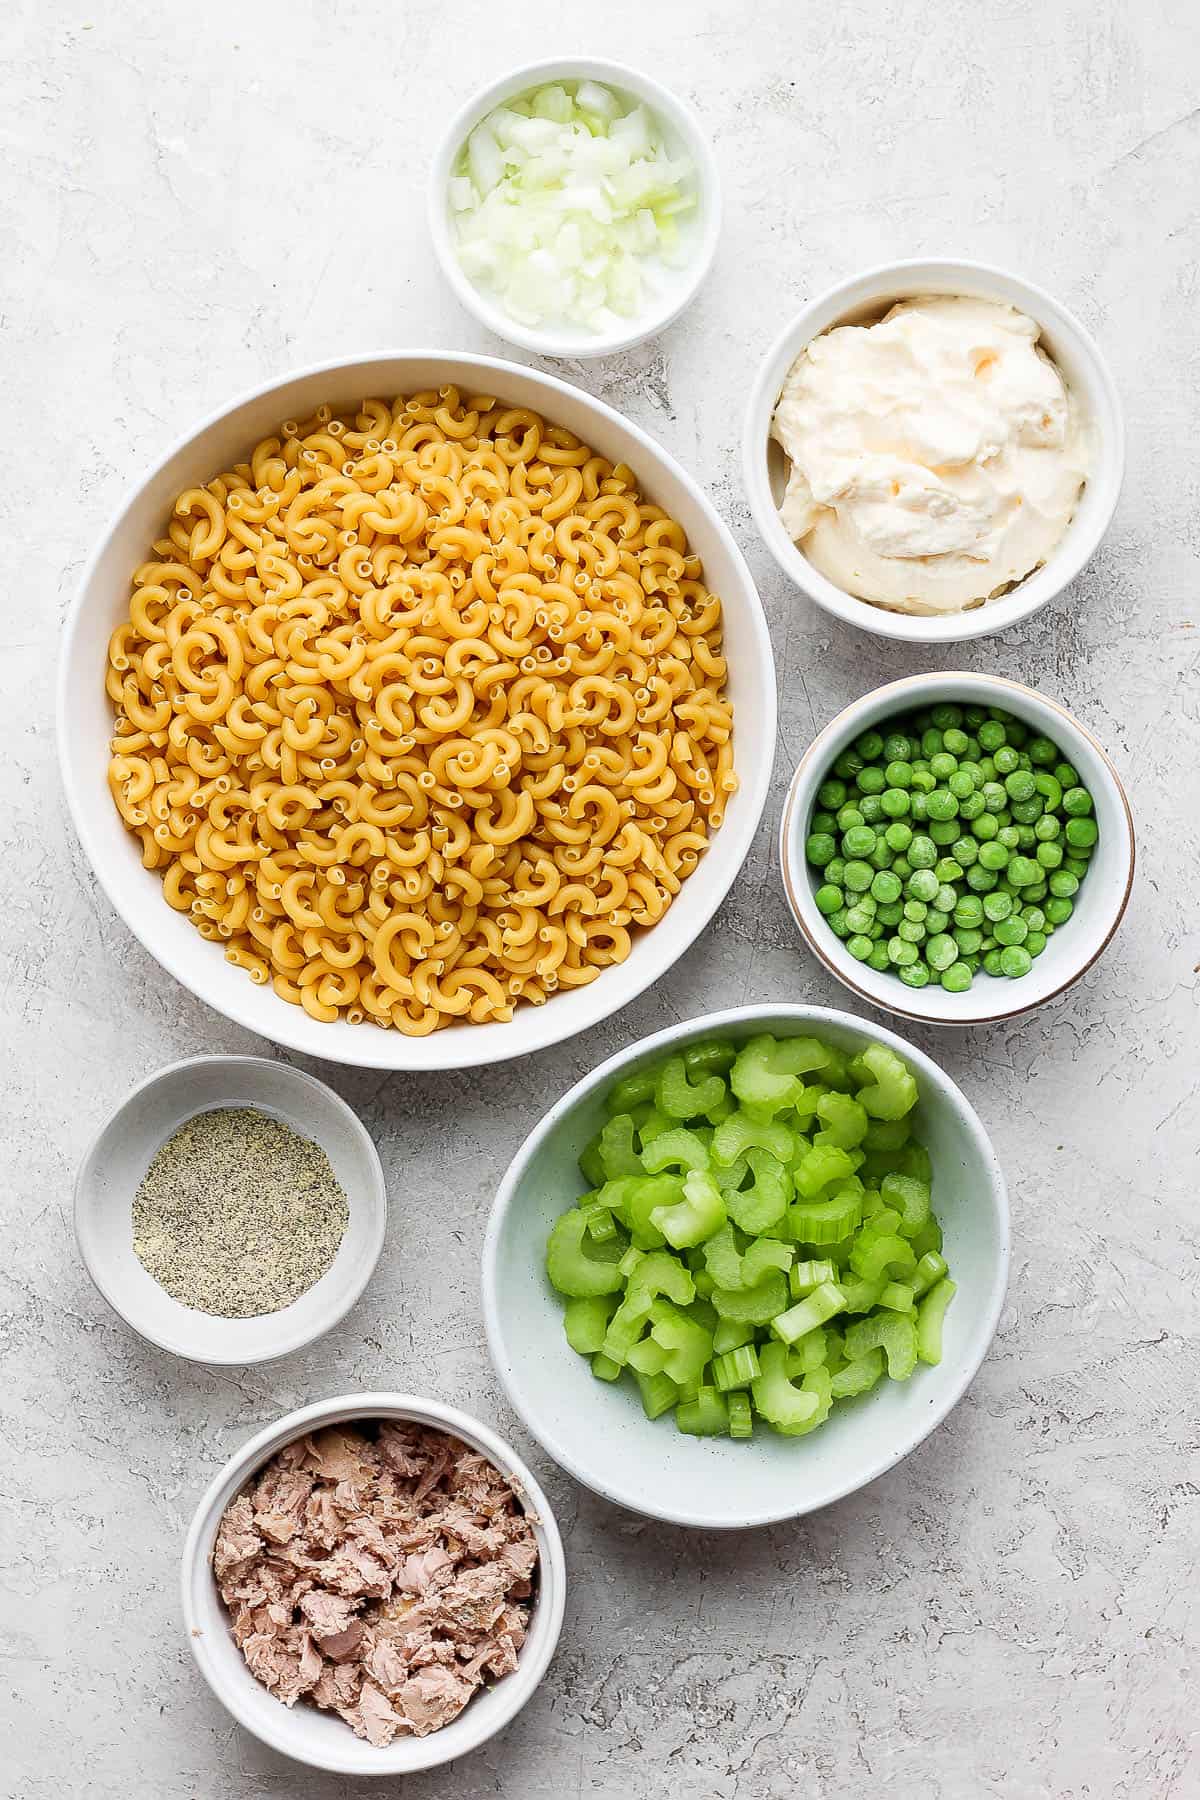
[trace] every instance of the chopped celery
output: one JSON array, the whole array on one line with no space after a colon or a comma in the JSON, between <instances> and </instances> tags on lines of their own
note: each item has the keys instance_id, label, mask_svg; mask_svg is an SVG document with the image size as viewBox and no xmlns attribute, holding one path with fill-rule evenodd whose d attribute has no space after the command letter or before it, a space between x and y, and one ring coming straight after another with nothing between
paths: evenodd
<instances>
[{"instance_id":1,"label":"chopped celery","mask_svg":"<svg viewBox=\"0 0 1200 1800\"><path fill-rule=\"evenodd\" d=\"M715 1356L720 1356L753 1341L757 1327L752 1323L719 1318L713 1333L713 1351Z\"/></svg>"},{"instance_id":2,"label":"chopped celery","mask_svg":"<svg viewBox=\"0 0 1200 1800\"><path fill-rule=\"evenodd\" d=\"M913 1286L908 1283L893 1280L886 1283L881 1291L878 1304L884 1309L902 1313L911 1313L915 1308L915 1295Z\"/></svg>"},{"instance_id":3,"label":"chopped celery","mask_svg":"<svg viewBox=\"0 0 1200 1800\"><path fill-rule=\"evenodd\" d=\"M579 1169L591 1188L599 1188L606 1179L606 1170L600 1154L600 1146L601 1134L597 1134L585 1147L578 1157Z\"/></svg>"},{"instance_id":4,"label":"chopped celery","mask_svg":"<svg viewBox=\"0 0 1200 1800\"><path fill-rule=\"evenodd\" d=\"M918 1309L916 1332L916 1351L921 1361L934 1366L941 1361L943 1324L946 1310L957 1291L955 1282L944 1276L923 1298Z\"/></svg>"},{"instance_id":5,"label":"chopped celery","mask_svg":"<svg viewBox=\"0 0 1200 1800\"><path fill-rule=\"evenodd\" d=\"M856 1229L862 1218L863 1195L848 1186L827 1200L811 1203L796 1202L788 1208L786 1217L789 1234L796 1242L821 1246L837 1242Z\"/></svg>"},{"instance_id":6,"label":"chopped celery","mask_svg":"<svg viewBox=\"0 0 1200 1800\"><path fill-rule=\"evenodd\" d=\"M721 1101L726 1091L725 1083L718 1074L701 1075L695 1083L691 1083L683 1055L668 1058L661 1068L655 1096L658 1109L670 1118L683 1121L704 1115Z\"/></svg>"},{"instance_id":7,"label":"chopped celery","mask_svg":"<svg viewBox=\"0 0 1200 1800\"><path fill-rule=\"evenodd\" d=\"M731 1289L715 1288L711 1299L721 1319L766 1325L779 1313L786 1309L788 1296L786 1279L780 1270L771 1270L752 1288Z\"/></svg>"},{"instance_id":8,"label":"chopped celery","mask_svg":"<svg viewBox=\"0 0 1200 1800\"><path fill-rule=\"evenodd\" d=\"M719 1166L728 1167L754 1147L764 1149L782 1163L790 1164L795 1152L795 1139L791 1129L777 1121L753 1119L743 1111L732 1115L715 1128L712 1141L712 1159Z\"/></svg>"},{"instance_id":9,"label":"chopped celery","mask_svg":"<svg viewBox=\"0 0 1200 1800\"><path fill-rule=\"evenodd\" d=\"M738 1288L744 1285L742 1265L742 1256L733 1225L727 1221L705 1243L703 1252L707 1271L717 1285L726 1288Z\"/></svg>"},{"instance_id":10,"label":"chopped celery","mask_svg":"<svg viewBox=\"0 0 1200 1800\"><path fill-rule=\"evenodd\" d=\"M822 1284L808 1296L771 1320L771 1332L787 1344L792 1344L803 1335L822 1325L837 1312L843 1310L845 1297L842 1289L830 1281Z\"/></svg>"},{"instance_id":11,"label":"chopped celery","mask_svg":"<svg viewBox=\"0 0 1200 1800\"><path fill-rule=\"evenodd\" d=\"M552 1229L547 1247L546 1265L549 1278L560 1293L574 1297L584 1297L617 1292L623 1287L624 1281L616 1264L602 1262L589 1256L583 1247L587 1223L585 1215L576 1208L562 1215Z\"/></svg>"},{"instance_id":12,"label":"chopped celery","mask_svg":"<svg viewBox=\"0 0 1200 1800\"><path fill-rule=\"evenodd\" d=\"M658 1173L672 1166L689 1172L706 1170L709 1162L709 1151L704 1141L693 1131L684 1127L675 1127L660 1133L642 1152L643 1165L650 1173Z\"/></svg>"},{"instance_id":13,"label":"chopped celery","mask_svg":"<svg viewBox=\"0 0 1200 1800\"><path fill-rule=\"evenodd\" d=\"M643 1293L654 1299L665 1296L680 1306L688 1305L695 1297L695 1278L680 1260L665 1250L655 1250L642 1255L629 1277L627 1290L629 1294Z\"/></svg>"},{"instance_id":14,"label":"chopped celery","mask_svg":"<svg viewBox=\"0 0 1200 1800\"><path fill-rule=\"evenodd\" d=\"M857 1147L865 1137L868 1127L868 1118L865 1107L857 1100L847 1095L830 1090L818 1098L815 1109L823 1127L817 1132L814 1142L816 1146L828 1145L846 1150Z\"/></svg>"},{"instance_id":15,"label":"chopped celery","mask_svg":"<svg viewBox=\"0 0 1200 1800\"><path fill-rule=\"evenodd\" d=\"M702 1040L687 1047L682 1054L688 1076L694 1080L699 1076L716 1073L721 1075L730 1068L734 1061L737 1053L734 1045L726 1040Z\"/></svg>"},{"instance_id":16,"label":"chopped celery","mask_svg":"<svg viewBox=\"0 0 1200 1800\"><path fill-rule=\"evenodd\" d=\"M788 1372L791 1377L806 1374L826 1363L830 1334L826 1327L818 1326L805 1333L789 1347Z\"/></svg>"},{"instance_id":17,"label":"chopped celery","mask_svg":"<svg viewBox=\"0 0 1200 1800\"><path fill-rule=\"evenodd\" d=\"M875 1386L884 1373L885 1361L883 1351L877 1347L868 1350L857 1360L845 1363L843 1367L832 1375L831 1385L834 1397L848 1397L868 1391Z\"/></svg>"},{"instance_id":18,"label":"chopped celery","mask_svg":"<svg viewBox=\"0 0 1200 1800\"><path fill-rule=\"evenodd\" d=\"M930 1216L930 1188L927 1183L909 1175L890 1173L883 1177L880 1190L883 1200L900 1214L899 1232L905 1237L912 1238L926 1223Z\"/></svg>"},{"instance_id":19,"label":"chopped celery","mask_svg":"<svg viewBox=\"0 0 1200 1800\"><path fill-rule=\"evenodd\" d=\"M655 1301L651 1311L651 1335L668 1353L663 1366L666 1373L681 1385L697 1380L712 1354L712 1333L684 1315L667 1301Z\"/></svg>"},{"instance_id":20,"label":"chopped celery","mask_svg":"<svg viewBox=\"0 0 1200 1800\"><path fill-rule=\"evenodd\" d=\"M802 1086L795 1073L783 1067L780 1055L783 1046L770 1036L762 1035L753 1039L741 1050L730 1071L730 1086L738 1100L770 1114L794 1104Z\"/></svg>"},{"instance_id":21,"label":"chopped celery","mask_svg":"<svg viewBox=\"0 0 1200 1800\"><path fill-rule=\"evenodd\" d=\"M654 1296L649 1292L630 1288L610 1321L600 1349L607 1358L620 1365L624 1365L634 1344L639 1340L647 1324Z\"/></svg>"},{"instance_id":22,"label":"chopped celery","mask_svg":"<svg viewBox=\"0 0 1200 1800\"><path fill-rule=\"evenodd\" d=\"M825 1282L834 1282L837 1269L831 1260L809 1260L795 1263L789 1270L789 1295L794 1300L801 1299Z\"/></svg>"},{"instance_id":23,"label":"chopped celery","mask_svg":"<svg viewBox=\"0 0 1200 1800\"><path fill-rule=\"evenodd\" d=\"M855 1276L840 1276L838 1282L844 1295L844 1310L851 1314L867 1313L878 1304L885 1284L882 1280L876 1281L867 1281Z\"/></svg>"},{"instance_id":24,"label":"chopped celery","mask_svg":"<svg viewBox=\"0 0 1200 1800\"><path fill-rule=\"evenodd\" d=\"M903 1380L911 1374L917 1359L917 1329L912 1319L893 1313L883 1313L859 1320L846 1331L845 1352L848 1360L854 1362L871 1349L881 1349L886 1356L888 1373L892 1379Z\"/></svg>"},{"instance_id":25,"label":"chopped celery","mask_svg":"<svg viewBox=\"0 0 1200 1800\"><path fill-rule=\"evenodd\" d=\"M941 1228L936 1219L931 1217L927 1224L916 1233L911 1240L913 1251L919 1259L930 1253L941 1253L943 1246L943 1237Z\"/></svg>"},{"instance_id":26,"label":"chopped celery","mask_svg":"<svg viewBox=\"0 0 1200 1800\"><path fill-rule=\"evenodd\" d=\"M647 1253L631 1245L624 1253L617 1266L623 1276L628 1280Z\"/></svg>"},{"instance_id":27,"label":"chopped celery","mask_svg":"<svg viewBox=\"0 0 1200 1800\"><path fill-rule=\"evenodd\" d=\"M915 1080L900 1058L884 1045L873 1044L867 1046L850 1066L851 1077L861 1083L857 1097L871 1116L878 1119L892 1121L900 1119L912 1109L917 1099L917 1086Z\"/></svg>"},{"instance_id":28,"label":"chopped celery","mask_svg":"<svg viewBox=\"0 0 1200 1800\"><path fill-rule=\"evenodd\" d=\"M857 1245L851 1254L850 1263L852 1269L864 1280L871 1281L891 1276L898 1277L911 1272L915 1267L916 1260L908 1241L897 1235L883 1235L875 1237L865 1245Z\"/></svg>"},{"instance_id":29,"label":"chopped celery","mask_svg":"<svg viewBox=\"0 0 1200 1800\"><path fill-rule=\"evenodd\" d=\"M760 1373L759 1359L753 1345L746 1345L714 1358L713 1375L716 1386L722 1392L748 1386Z\"/></svg>"},{"instance_id":30,"label":"chopped celery","mask_svg":"<svg viewBox=\"0 0 1200 1800\"><path fill-rule=\"evenodd\" d=\"M610 1210L597 1198L580 1203L580 1210L584 1215L587 1223L586 1227L588 1237L596 1243L612 1240L616 1235L616 1227Z\"/></svg>"},{"instance_id":31,"label":"chopped celery","mask_svg":"<svg viewBox=\"0 0 1200 1800\"><path fill-rule=\"evenodd\" d=\"M678 1386L662 1372L646 1373L636 1370L634 1372L646 1417L650 1420L656 1419L677 1405L679 1394Z\"/></svg>"},{"instance_id":32,"label":"chopped celery","mask_svg":"<svg viewBox=\"0 0 1200 1800\"><path fill-rule=\"evenodd\" d=\"M728 1431L731 1438L744 1439L752 1437L753 1431L751 1404L747 1395L741 1392L733 1392L727 1396Z\"/></svg>"},{"instance_id":33,"label":"chopped celery","mask_svg":"<svg viewBox=\"0 0 1200 1800\"><path fill-rule=\"evenodd\" d=\"M652 1338L642 1338L630 1348L627 1359L628 1364L634 1372L649 1375L659 1374L663 1371L669 1352Z\"/></svg>"},{"instance_id":34,"label":"chopped celery","mask_svg":"<svg viewBox=\"0 0 1200 1800\"><path fill-rule=\"evenodd\" d=\"M609 1320L616 1309L616 1296L611 1294L570 1298L564 1309L564 1331L570 1345L578 1354L591 1355L600 1350L608 1327Z\"/></svg>"},{"instance_id":35,"label":"chopped celery","mask_svg":"<svg viewBox=\"0 0 1200 1800\"><path fill-rule=\"evenodd\" d=\"M911 1278L914 1293L919 1298L947 1273L947 1263L937 1251L930 1251L921 1256Z\"/></svg>"},{"instance_id":36,"label":"chopped celery","mask_svg":"<svg viewBox=\"0 0 1200 1800\"><path fill-rule=\"evenodd\" d=\"M607 1098L607 1105L610 1116L629 1111L638 1106L653 1099L657 1078L654 1068L644 1068L623 1077L617 1081Z\"/></svg>"},{"instance_id":37,"label":"chopped celery","mask_svg":"<svg viewBox=\"0 0 1200 1800\"><path fill-rule=\"evenodd\" d=\"M598 1149L606 1180L645 1174L635 1142L635 1124L632 1114L622 1113L610 1117L600 1133Z\"/></svg>"},{"instance_id":38,"label":"chopped celery","mask_svg":"<svg viewBox=\"0 0 1200 1800\"><path fill-rule=\"evenodd\" d=\"M816 1200L825 1189L854 1175L855 1165L848 1151L831 1144L814 1144L794 1168L793 1177L798 1198L803 1201Z\"/></svg>"},{"instance_id":39,"label":"chopped celery","mask_svg":"<svg viewBox=\"0 0 1200 1800\"><path fill-rule=\"evenodd\" d=\"M684 1433L701 1436L724 1435L728 1432L728 1410L724 1396L713 1387L701 1385L695 1399L681 1402L675 1409L675 1418L679 1429Z\"/></svg>"},{"instance_id":40,"label":"chopped celery","mask_svg":"<svg viewBox=\"0 0 1200 1800\"><path fill-rule=\"evenodd\" d=\"M599 1379L610 1382L616 1381L621 1375L621 1365L601 1352L593 1356L591 1360L592 1373Z\"/></svg>"},{"instance_id":41,"label":"chopped celery","mask_svg":"<svg viewBox=\"0 0 1200 1800\"><path fill-rule=\"evenodd\" d=\"M678 1249L701 1243L726 1222L726 1210L718 1188L709 1174L696 1170L686 1176L683 1183L684 1199L675 1205L655 1208L650 1215L652 1224Z\"/></svg>"},{"instance_id":42,"label":"chopped celery","mask_svg":"<svg viewBox=\"0 0 1200 1800\"><path fill-rule=\"evenodd\" d=\"M767 1231L783 1218L792 1192L791 1178L785 1165L768 1151L760 1147L752 1147L744 1153L746 1163L754 1179L749 1188L726 1193L726 1204L731 1217L742 1230L754 1234Z\"/></svg>"},{"instance_id":43,"label":"chopped celery","mask_svg":"<svg viewBox=\"0 0 1200 1800\"><path fill-rule=\"evenodd\" d=\"M742 1286L754 1286L772 1267L787 1272L791 1267L793 1256L792 1247L779 1240L764 1236L754 1239L748 1246L741 1259Z\"/></svg>"}]
</instances>

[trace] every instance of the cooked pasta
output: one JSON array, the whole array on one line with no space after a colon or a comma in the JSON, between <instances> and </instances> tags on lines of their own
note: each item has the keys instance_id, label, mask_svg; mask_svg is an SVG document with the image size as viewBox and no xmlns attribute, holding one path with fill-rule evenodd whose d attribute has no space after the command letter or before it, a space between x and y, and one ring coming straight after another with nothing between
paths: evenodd
<instances>
[{"instance_id":1,"label":"cooked pasta","mask_svg":"<svg viewBox=\"0 0 1200 1800\"><path fill-rule=\"evenodd\" d=\"M705 849L735 785L719 599L708 591L680 524L640 495L634 476L531 411L446 387L338 416L327 405L255 446L247 461L178 496L166 533L134 575L128 619L111 636L106 681L116 714L109 779L115 802L167 900L251 977L320 1020L368 1021L418 1036L452 1023L511 1019L515 1006L583 985L629 954L634 934L659 920Z\"/></svg>"}]
</instances>

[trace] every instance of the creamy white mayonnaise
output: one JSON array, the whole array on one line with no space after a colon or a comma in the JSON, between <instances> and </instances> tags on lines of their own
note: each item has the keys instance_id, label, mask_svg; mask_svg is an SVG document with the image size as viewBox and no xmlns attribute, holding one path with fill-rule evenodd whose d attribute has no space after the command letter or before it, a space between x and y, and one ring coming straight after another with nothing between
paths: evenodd
<instances>
[{"instance_id":1,"label":"creamy white mayonnaise","mask_svg":"<svg viewBox=\"0 0 1200 1800\"><path fill-rule=\"evenodd\" d=\"M1070 523L1089 469L1087 425L1058 368L1038 346L1039 326L1010 306L958 296L903 300L875 325L835 327L810 343L789 370L771 428L792 463L780 518L815 567L851 596L913 614L953 612L994 596L1044 563Z\"/></svg>"}]
</instances>

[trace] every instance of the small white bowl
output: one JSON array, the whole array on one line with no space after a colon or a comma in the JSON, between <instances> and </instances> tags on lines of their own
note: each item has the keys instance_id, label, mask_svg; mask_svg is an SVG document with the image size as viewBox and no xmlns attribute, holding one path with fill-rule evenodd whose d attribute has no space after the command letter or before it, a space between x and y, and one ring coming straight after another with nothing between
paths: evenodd
<instances>
[{"instance_id":1,"label":"small white bowl","mask_svg":"<svg viewBox=\"0 0 1200 1800\"><path fill-rule=\"evenodd\" d=\"M334 1326L359 1298L378 1261L386 1228L387 1202L383 1170L373 1140L357 1116L339 1096L316 1078L287 1064L248 1056L210 1055L180 1061L145 1079L121 1104L98 1133L80 1165L75 1188L75 1229L81 1255L93 1282L115 1312L145 1339L186 1359L213 1365L247 1365L277 1358L313 1342ZM132 1247L131 1209L134 1195L154 1155L182 1124L200 1112L227 1107L253 1107L282 1121L323 1148L349 1204L350 1222L328 1271L296 1301L276 1312L243 1319L220 1318L186 1307L166 1293L142 1266Z\"/></svg>"},{"instance_id":2,"label":"small white bowl","mask_svg":"<svg viewBox=\"0 0 1200 1800\"><path fill-rule=\"evenodd\" d=\"M88 564L64 628L59 674L56 726L64 790L80 842L111 905L164 969L206 1003L251 1031L304 1055L384 1070L435 1070L487 1065L545 1048L589 1027L632 1000L669 968L708 924L748 855L765 803L772 771L776 721L775 668L765 616L746 563L721 515L700 487L657 443L613 408L545 372L488 357L432 349L343 359L275 379L225 405L185 436L151 472L139 476ZM321 1023L226 961L220 945L202 938L188 917L165 903L160 876L144 867L136 839L125 829L107 785L113 711L102 680L111 633L128 614L131 571L143 560L179 492L239 460L287 417L306 417L321 402L352 409L367 395L409 393L451 384L471 393L491 392L567 428L610 460L631 465L645 493L681 523L713 589L722 599L729 696L734 710L733 759L738 785L710 847L661 920L637 939L626 961L609 966L589 985L556 993L544 1006L519 1006L511 1022L457 1023L423 1038L350 1022Z\"/></svg>"},{"instance_id":3,"label":"small white bowl","mask_svg":"<svg viewBox=\"0 0 1200 1800\"><path fill-rule=\"evenodd\" d=\"M428 221L435 252L445 275L462 305L500 338L547 357L592 358L627 350L668 327L693 299L709 272L719 238L721 207L719 174L712 150L694 110L651 77L622 63L592 58L557 58L520 67L473 96L458 112L435 154L428 187ZM452 168L471 131L491 110L532 88L562 80L593 80L643 103L659 119L672 154L684 153L696 168L698 208L682 228L690 254L678 268L662 268L644 311L602 335L568 324L532 328L521 323L466 276L458 257L447 191Z\"/></svg>"},{"instance_id":4,"label":"small white bowl","mask_svg":"<svg viewBox=\"0 0 1200 1800\"><path fill-rule=\"evenodd\" d=\"M504 1175L490 1218L483 1254L483 1313L493 1362L514 1408L551 1456L579 1480L610 1500L655 1518L708 1530L747 1527L801 1516L857 1490L898 1463L946 1417L978 1370L996 1329L1005 1293L1009 1253L1008 1201L1003 1176L983 1125L960 1089L936 1063L904 1039L845 1013L818 1007L782 1004L741 1008L674 1025L614 1055L571 1089L527 1138ZM666 1418L648 1421L632 1384L599 1382L563 1336L563 1300L550 1288L545 1272L546 1239L555 1220L583 1189L577 1156L605 1119L604 1099L617 1078L690 1041L717 1035L742 1040L762 1031L781 1036L815 1034L844 1049L882 1042L903 1057L918 1079L917 1130L934 1159L934 1205L944 1230L945 1255L959 1290L947 1316L942 1362L920 1368L908 1383L885 1382L861 1404L836 1408L825 1426L800 1441L759 1430L752 1442L686 1437Z\"/></svg>"},{"instance_id":5,"label":"small white bowl","mask_svg":"<svg viewBox=\"0 0 1200 1800\"><path fill-rule=\"evenodd\" d=\"M841 982L863 1000L903 1018L944 1025L993 1023L1025 1013L1066 990L1097 961L1121 923L1132 886L1136 856L1132 815L1121 781L1099 742L1064 707L1033 690L999 677L950 672L905 678L872 691L840 712L812 743L796 769L781 815L779 852L784 889L794 917L810 949ZM816 793L838 756L862 733L900 714L950 702L1002 708L1054 742L1078 772L1093 798L1100 837L1075 899L1073 916L1056 930L1026 976L1012 981L979 973L967 991L954 994L933 983L922 989L910 989L893 973L876 971L854 959L814 904L817 882L804 854Z\"/></svg>"},{"instance_id":6,"label":"small white bowl","mask_svg":"<svg viewBox=\"0 0 1200 1800\"><path fill-rule=\"evenodd\" d=\"M196 1510L183 1550L181 1572L183 1615L189 1645L208 1687L240 1724L272 1748L314 1768L357 1776L401 1775L441 1765L478 1747L510 1722L541 1682L557 1644L564 1614L566 1570L559 1530L547 1499L529 1469L506 1442L480 1422L436 1400L398 1393L363 1393L327 1399L292 1412L251 1439L217 1474ZM379 1749L356 1737L344 1720L301 1701L289 1709L252 1676L236 1643L212 1573L211 1556L222 1515L230 1501L261 1466L289 1442L321 1427L370 1419L401 1419L447 1432L487 1457L513 1484L533 1527L539 1558L537 1583L527 1636L515 1671L476 1693L458 1718L430 1736L399 1738Z\"/></svg>"},{"instance_id":7,"label":"small white bowl","mask_svg":"<svg viewBox=\"0 0 1200 1800\"><path fill-rule=\"evenodd\" d=\"M1097 344L1073 315L1045 291L1004 270L965 260L908 260L871 269L811 300L777 338L762 364L747 406L743 443L744 479L753 516L778 566L814 602L843 621L879 636L921 643L948 643L998 632L1032 615L1072 582L1092 556L1110 524L1120 492L1124 470L1124 426L1116 386ZM1093 467L1066 532L1046 563L1001 597L965 611L934 616L893 612L847 593L818 571L787 533L778 512L787 478L787 458L770 436L771 422L789 367L809 343L834 326L875 322L898 300L924 295L958 295L1007 303L1033 318L1042 329L1041 342L1075 393L1091 428Z\"/></svg>"}]
</instances>

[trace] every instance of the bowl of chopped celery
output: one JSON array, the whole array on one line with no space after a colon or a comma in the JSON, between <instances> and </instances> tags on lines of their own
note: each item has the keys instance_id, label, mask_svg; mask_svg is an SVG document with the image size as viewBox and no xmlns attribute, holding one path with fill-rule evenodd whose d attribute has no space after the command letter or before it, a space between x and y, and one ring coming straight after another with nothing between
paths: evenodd
<instances>
[{"instance_id":1,"label":"bowl of chopped celery","mask_svg":"<svg viewBox=\"0 0 1200 1800\"><path fill-rule=\"evenodd\" d=\"M557 1462L604 1497L653 1517L701 1528L739 1528L799 1516L841 1498L894 1467L946 1417L978 1370L995 1331L1005 1292L1009 1251L1006 1185L985 1130L966 1097L934 1061L892 1033L831 1009L784 1004L730 1010L676 1025L624 1050L579 1082L528 1137L504 1176L489 1222L483 1261L484 1316L492 1358L516 1412Z\"/></svg>"},{"instance_id":2,"label":"bowl of chopped celery","mask_svg":"<svg viewBox=\"0 0 1200 1800\"><path fill-rule=\"evenodd\" d=\"M614 61L574 58L524 65L475 95L457 112L433 160L427 193L431 240L443 272L461 303L496 334L537 354L575 358L614 354L643 341L671 324L696 295L712 263L720 228L720 182L712 149L692 109L647 74Z\"/></svg>"}]
</instances>

